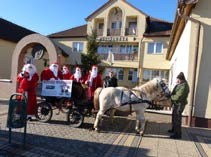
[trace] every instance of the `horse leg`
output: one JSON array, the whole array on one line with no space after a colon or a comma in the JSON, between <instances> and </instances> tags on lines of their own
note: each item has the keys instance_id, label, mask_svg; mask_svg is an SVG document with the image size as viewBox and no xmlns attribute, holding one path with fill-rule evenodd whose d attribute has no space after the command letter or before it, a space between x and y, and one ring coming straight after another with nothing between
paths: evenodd
<instances>
[{"instance_id":1,"label":"horse leg","mask_svg":"<svg viewBox=\"0 0 211 157\"><path fill-rule=\"evenodd\" d=\"M101 122L102 117L104 113L102 110L99 110L96 117L94 124L94 127L95 131L99 131L99 125L98 127L100 120Z\"/></svg>"},{"instance_id":2,"label":"horse leg","mask_svg":"<svg viewBox=\"0 0 211 157\"><path fill-rule=\"evenodd\" d=\"M136 112L136 125L135 129L137 134L139 134L143 135L145 124L145 120L144 111L140 111Z\"/></svg>"},{"instance_id":3,"label":"horse leg","mask_svg":"<svg viewBox=\"0 0 211 157\"><path fill-rule=\"evenodd\" d=\"M112 124L114 124L114 115L116 111L116 109L112 108L111 111L111 115L110 116Z\"/></svg>"}]
</instances>

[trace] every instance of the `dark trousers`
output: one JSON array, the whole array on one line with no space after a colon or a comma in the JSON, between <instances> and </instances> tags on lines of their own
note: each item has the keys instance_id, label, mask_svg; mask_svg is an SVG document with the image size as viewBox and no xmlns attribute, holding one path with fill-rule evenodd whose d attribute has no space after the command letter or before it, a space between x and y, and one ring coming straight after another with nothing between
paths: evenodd
<instances>
[{"instance_id":1,"label":"dark trousers","mask_svg":"<svg viewBox=\"0 0 211 157\"><path fill-rule=\"evenodd\" d=\"M172 129L176 135L181 136L182 132L181 133L182 118L182 113L184 110L185 106L180 104L173 104L173 108L172 119Z\"/></svg>"}]
</instances>

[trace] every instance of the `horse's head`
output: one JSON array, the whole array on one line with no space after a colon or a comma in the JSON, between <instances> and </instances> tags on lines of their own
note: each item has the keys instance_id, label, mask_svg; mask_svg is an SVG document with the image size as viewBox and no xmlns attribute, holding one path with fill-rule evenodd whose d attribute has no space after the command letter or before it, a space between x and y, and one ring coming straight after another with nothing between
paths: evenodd
<instances>
[{"instance_id":1,"label":"horse's head","mask_svg":"<svg viewBox=\"0 0 211 157\"><path fill-rule=\"evenodd\" d=\"M159 104L163 104L165 106L169 106L171 103L171 98L170 100L171 93L168 87L164 81L165 80L163 80L159 78L155 78L157 86L158 92L156 96L153 100L159 103Z\"/></svg>"}]
</instances>

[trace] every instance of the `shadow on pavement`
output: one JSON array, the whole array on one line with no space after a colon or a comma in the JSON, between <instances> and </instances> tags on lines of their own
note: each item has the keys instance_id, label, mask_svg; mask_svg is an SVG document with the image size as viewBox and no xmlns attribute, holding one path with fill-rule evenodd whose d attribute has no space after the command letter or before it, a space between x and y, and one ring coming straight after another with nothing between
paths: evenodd
<instances>
[{"instance_id":1,"label":"shadow on pavement","mask_svg":"<svg viewBox=\"0 0 211 157\"><path fill-rule=\"evenodd\" d=\"M141 152L145 157L148 151L149 150L140 148L138 149L135 147L131 147L120 145L112 145L113 141L109 144L94 142L85 141L74 139L69 139L53 137L38 135L31 134L27 134L27 138L26 140L27 142L26 149L22 149L21 144L22 137L22 133L17 132L13 132L12 144L8 144L8 140L6 136L9 133L6 131L1 131L0 142L0 155L8 157L18 156L35 156L33 155L42 156L58 156L56 157L65 156L90 157L96 157L105 156L105 155L109 157L112 156L119 157L123 156L128 157L135 157L137 151Z\"/></svg>"}]
</instances>

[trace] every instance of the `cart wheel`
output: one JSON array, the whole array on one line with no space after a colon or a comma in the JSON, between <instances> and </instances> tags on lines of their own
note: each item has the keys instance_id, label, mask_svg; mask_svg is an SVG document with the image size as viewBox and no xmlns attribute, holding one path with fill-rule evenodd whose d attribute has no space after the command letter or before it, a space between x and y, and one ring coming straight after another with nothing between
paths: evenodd
<instances>
[{"instance_id":1,"label":"cart wheel","mask_svg":"<svg viewBox=\"0 0 211 157\"><path fill-rule=\"evenodd\" d=\"M53 112L50 104L49 104L45 102L40 102L42 103L39 103L36 109L36 111L35 115L37 119L38 120L42 122L47 122L51 120Z\"/></svg>"},{"instance_id":2,"label":"cart wheel","mask_svg":"<svg viewBox=\"0 0 211 157\"><path fill-rule=\"evenodd\" d=\"M72 127L77 128L81 126L83 122L84 118L84 116L79 112L75 110L71 109L70 109L67 115L67 121L71 128Z\"/></svg>"},{"instance_id":3,"label":"cart wheel","mask_svg":"<svg viewBox=\"0 0 211 157\"><path fill-rule=\"evenodd\" d=\"M72 100L71 100L67 98L62 98L64 99L61 99L59 103L61 106L61 110L62 112L67 114L68 113L70 108L72 105Z\"/></svg>"}]
</instances>

